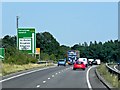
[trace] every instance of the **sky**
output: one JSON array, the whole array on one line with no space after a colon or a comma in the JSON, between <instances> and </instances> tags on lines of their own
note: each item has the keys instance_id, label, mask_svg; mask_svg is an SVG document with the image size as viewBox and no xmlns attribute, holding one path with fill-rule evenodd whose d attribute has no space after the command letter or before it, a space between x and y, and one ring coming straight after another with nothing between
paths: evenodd
<instances>
[{"instance_id":1,"label":"sky","mask_svg":"<svg viewBox=\"0 0 120 90\"><path fill-rule=\"evenodd\" d=\"M95 41L100 42L98 41L104 42L110 40L114 40L118 39L118 3L116 2L3 2L2 5L2 37L5 37L3 36L8 35L13 36L17 34L16 27L16 16L19 16L19 27L35 27L37 33L45 32L46 31L51 33L61 45L63 45L72 46L76 44L81 43L87 42L88 43L91 41Z\"/></svg>"},{"instance_id":2,"label":"sky","mask_svg":"<svg viewBox=\"0 0 120 90\"><path fill-rule=\"evenodd\" d=\"M0 0L3 2L119 2L119 0Z\"/></svg>"}]
</instances>

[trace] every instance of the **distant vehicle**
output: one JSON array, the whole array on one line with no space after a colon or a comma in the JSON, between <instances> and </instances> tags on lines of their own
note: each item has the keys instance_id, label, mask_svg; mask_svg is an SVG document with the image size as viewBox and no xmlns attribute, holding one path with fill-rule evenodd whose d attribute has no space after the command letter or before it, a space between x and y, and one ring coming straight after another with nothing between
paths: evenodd
<instances>
[{"instance_id":1,"label":"distant vehicle","mask_svg":"<svg viewBox=\"0 0 120 90\"><path fill-rule=\"evenodd\" d=\"M73 65L75 61L79 58L79 51L77 50L70 50L68 51L67 52L67 61L69 65Z\"/></svg>"},{"instance_id":2,"label":"distant vehicle","mask_svg":"<svg viewBox=\"0 0 120 90\"><path fill-rule=\"evenodd\" d=\"M97 65L100 65L101 64L101 60L99 59L94 60L97 61Z\"/></svg>"},{"instance_id":3,"label":"distant vehicle","mask_svg":"<svg viewBox=\"0 0 120 90\"><path fill-rule=\"evenodd\" d=\"M86 67L88 66L88 62L87 58L79 58L78 61L80 61L84 63Z\"/></svg>"},{"instance_id":4,"label":"distant vehicle","mask_svg":"<svg viewBox=\"0 0 120 90\"><path fill-rule=\"evenodd\" d=\"M80 61L76 61L73 66L73 70L80 69L85 70L86 68L85 64L84 63Z\"/></svg>"},{"instance_id":5,"label":"distant vehicle","mask_svg":"<svg viewBox=\"0 0 120 90\"><path fill-rule=\"evenodd\" d=\"M120 62L118 62L118 66L120 66Z\"/></svg>"},{"instance_id":6,"label":"distant vehicle","mask_svg":"<svg viewBox=\"0 0 120 90\"><path fill-rule=\"evenodd\" d=\"M93 63L94 59L88 59L88 63L91 67L92 65L92 61Z\"/></svg>"},{"instance_id":7,"label":"distant vehicle","mask_svg":"<svg viewBox=\"0 0 120 90\"><path fill-rule=\"evenodd\" d=\"M59 59L58 62L58 66L61 65L66 66L66 60L64 59Z\"/></svg>"},{"instance_id":8,"label":"distant vehicle","mask_svg":"<svg viewBox=\"0 0 120 90\"><path fill-rule=\"evenodd\" d=\"M119 67L120 65L120 61L119 59L117 64L118 64Z\"/></svg>"},{"instance_id":9,"label":"distant vehicle","mask_svg":"<svg viewBox=\"0 0 120 90\"><path fill-rule=\"evenodd\" d=\"M92 65L97 65L97 61L95 59L93 62L92 60Z\"/></svg>"},{"instance_id":10,"label":"distant vehicle","mask_svg":"<svg viewBox=\"0 0 120 90\"><path fill-rule=\"evenodd\" d=\"M92 61L88 61L88 63L91 67L92 65Z\"/></svg>"},{"instance_id":11,"label":"distant vehicle","mask_svg":"<svg viewBox=\"0 0 120 90\"><path fill-rule=\"evenodd\" d=\"M93 59L88 59L88 61L92 61L91 62L95 60Z\"/></svg>"}]
</instances>

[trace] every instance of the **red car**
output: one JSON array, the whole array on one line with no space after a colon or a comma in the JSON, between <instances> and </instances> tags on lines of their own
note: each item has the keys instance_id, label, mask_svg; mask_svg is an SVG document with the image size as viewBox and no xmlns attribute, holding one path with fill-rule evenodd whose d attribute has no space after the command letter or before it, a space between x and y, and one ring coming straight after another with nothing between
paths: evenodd
<instances>
[{"instance_id":1,"label":"red car","mask_svg":"<svg viewBox=\"0 0 120 90\"><path fill-rule=\"evenodd\" d=\"M80 61L76 61L73 66L73 70L80 69L81 69L85 70L86 68L85 64L84 63Z\"/></svg>"}]
</instances>

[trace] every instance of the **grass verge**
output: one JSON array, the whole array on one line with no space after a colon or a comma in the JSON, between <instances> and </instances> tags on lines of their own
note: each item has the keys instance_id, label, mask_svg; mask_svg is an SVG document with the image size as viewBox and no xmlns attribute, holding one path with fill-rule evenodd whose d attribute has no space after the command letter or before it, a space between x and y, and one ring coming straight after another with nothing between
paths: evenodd
<instances>
[{"instance_id":1,"label":"grass verge","mask_svg":"<svg viewBox=\"0 0 120 90\"><path fill-rule=\"evenodd\" d=\"M54 65L51 63L46 64L48 65L44 64L33 64L29 63L29 64L20 65L12 64L2 64L2 76L3 76L17 72L30 69L35 68L39 68L37 67L41 68L49 66L50 66Z\"/></svg>"},{"instance_id":2,"label":"grass verge","mask_svg":"<svg viewBox=\"0 0 120 90\"><path fill-rule=\"evenodd\" d=\"M108 71L105 65L106 64L102 64L98 67L97 68L97 69L101 76L111 85L116 88L120 88L120 79L118 82L118 76L116 75L114 75L109 72Z\"/></svg>"}]
</instances>

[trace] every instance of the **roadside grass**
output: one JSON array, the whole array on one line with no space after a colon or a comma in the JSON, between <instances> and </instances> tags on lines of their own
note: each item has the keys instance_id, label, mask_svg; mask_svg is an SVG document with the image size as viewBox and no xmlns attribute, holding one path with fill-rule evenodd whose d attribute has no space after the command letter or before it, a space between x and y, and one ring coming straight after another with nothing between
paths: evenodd
<instances>
[{"instance_id":1,"label":"roadside grass","mask_svg":"<svg viewBox=\"0 0 120 90\"><path fill-rule=\"evenodd\" d=\"M22 65L10 64L3 63L2 66L2 76L3 76L17 72L25 70L28 70L34 68L39 68L37 67L41 68L49 66L50 66L54 65L52 63L44 64L33 64L31 63Z\"/></svg>"},{"instance_id":2,"label":"roadside grass","mask_svg":"<svg viewBox=\"0 0 120 90\"><path fill-rule=\"evenodd\" d=\"M118 82L118 76L116 75L114 75L109 72L108 71L105 65L106 64L102 64L98 67L97 68L97 69L101 76L111 85L115 88L120 88L120 79Z\"/></svg>"}]
</instances>

